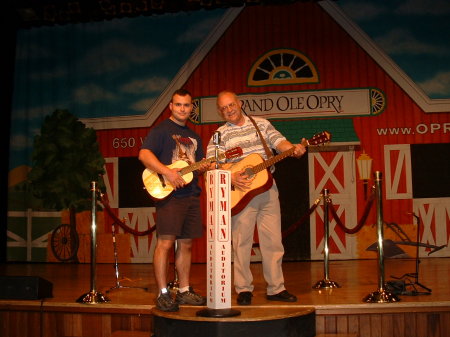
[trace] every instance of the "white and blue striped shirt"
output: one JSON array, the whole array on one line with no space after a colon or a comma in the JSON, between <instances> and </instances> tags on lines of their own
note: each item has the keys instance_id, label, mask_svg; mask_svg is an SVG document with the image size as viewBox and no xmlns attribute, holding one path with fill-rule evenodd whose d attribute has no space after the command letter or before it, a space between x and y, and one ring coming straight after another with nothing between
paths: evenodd
<instances>
[{"instance_id":1,"label":"white and blue striped shirt","mask_svg":"<svg viewBox=\"0 0 450 337\"><path fill-rule=\"evenodd\" d=\"M216 129L221 133L221 140L219 146L219 152L221 153L239 146L242 149L243 153L241 157L232 158L226 161L229 162L237 162L249 155L253 153L259 153L265 160L268 159L265 152L264 147L253 124L247 116L244 116L245 122L241 127L228 122ZM276 149L279 143L287 139L267 120L260 117L252 117L256 123L270 150L271 149ZM206 157L209 158L214 156L215 152L215 146L211 137L208 144Z\"/></svg>"}]
</instances>

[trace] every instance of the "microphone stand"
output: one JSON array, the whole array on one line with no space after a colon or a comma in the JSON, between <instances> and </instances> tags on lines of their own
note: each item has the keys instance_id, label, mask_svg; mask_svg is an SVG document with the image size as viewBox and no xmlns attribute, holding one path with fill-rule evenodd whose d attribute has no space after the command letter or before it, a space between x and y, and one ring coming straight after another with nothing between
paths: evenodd
<instances>
[{"instance_id":1,"label":"microphone stand","mask_svg":"<svg viewBox=\"0 0 450 337\"><path fill-rule=\"evenodd\" d=\"M427 291L429 294L433 291L429 288L428 288L419 282L419 265L420 263L419 254L420 226L420 219L416 214L412 213L412 214L416 219L417 223L417 227L416 242L417 242L416 249L416 272L413 274L415 278L415 280L414 284L416 284Z\"/></svg>"},{"instance_id":2,"label":"microphone stand","mask_svg":"<svg viewBox=\"0 0 450 337\"><path fill-rule=\"evenodd\" d=\"M219 146L221 139L221 135L219 131L215 131L213 135L213 142L215 146L215 168L218 169L219 169Z\"/></svg>"},{"instance_id":3,"label":"microphone stand","mask_svg":"<svg viewBox=\"0 0 450 337\"><path fill-rule=\"evenodd\" d=\"M120 284L120 278L118 255L116 237L116 232L115 227L116 223L115 221L112 225L112 235L114 254L114 261L115 275L116 285L112 287L108 290L105 292L107 293L111 292L113 290L123 288L136 288L143 289L147 292L148 288L144 287L124 286Z\"/></svg>"},{"instance_id":4,"label":"microphone stand","mask_svg":"<svg viewBox=\"0 0 450 337\"><path fill-rule=\"evenodd\" d=\"M218 246L219 242L215 235L208 236L207 243L210 248L208 250L208 258L214 259L220 253L223 260L221 260L222 266L218 266L218 258L207 267L211 283L208 287L207 304L207 308L198 311L196 315L202 317L216 318L233 317L242 314L239 310L231 308L231 291L230 287L231 279L231 267L227 262L231 263L231 244L229 240L220 244L222 250L220 252ZM230 226L226 224L231 222L231 211L229 207L225 207L225 210L219 214L219 209L218 205L222 202L228 204L231 198L230 193L230 188L231 176L230 172L222 171L225 177L226 182L221 184L224 189L222 200L220 200L219 193L215 192L219 190L219 174L221 174L219 170L219 146L221 139L220 131L216 131L213 135L212 139L215 146L215 172L212 171L208 172L207 181L207 187L212 193L207 192L207 202L209 206L207 226L214 231L218 230L219 225ZM219 224L219 216L227 219L224 224ZM219 276L221 282L225 282L221 285L218 284ZM228 233L229 229L223 229ZM219 292L222 294L218 297ZM223 187L223 185L227 185L227 187Z\"/></svg>"},{"instance_id":5,"label":"microphone stand","mask_svg":"<svg viewBox=\"0 0 450 337\"><path fill-rule=\"evenodd\" d=\"M430 295L432 291L431 289L425 286L419 282L419 267L420 261L419 257L420 235L420 218L416 214L412 212L411 215L415 218L417 222L416 245L415 273L407 273L400 277L392 277L398 279L403 279L409 277L413 277L415 280L410 283L404 285L408 286L412 286L414 290L407 293L410 295ZM426 291L424 292L417 291L415 285L417 285Z\"/></svg>"},{"instance_id":6,"label":"microphone stand","mask_svg":"<svg viewBox=\"0 0 450 337\"><path fill-rule=\"evenodd\" d=\"M174 266L173 270L174 274L174 278L172 281L168 282L167 287L170 291L175 292L179 289L179 283L177 270L175 261L176 259L176 255L178 247L177 241L175 239L174 248Z\"/></svg>"}]
</instances>

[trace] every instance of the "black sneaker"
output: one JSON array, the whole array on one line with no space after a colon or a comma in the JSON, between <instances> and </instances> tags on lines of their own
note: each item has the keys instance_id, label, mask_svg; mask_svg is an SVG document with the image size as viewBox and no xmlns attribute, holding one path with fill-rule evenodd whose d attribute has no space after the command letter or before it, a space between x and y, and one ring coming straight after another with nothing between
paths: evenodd
<instances>
[{"instance_id":1,"label":"black sneaker","mask_svg":"<svg viewBox=\"0 0 450 337\"><path fill-rule=\"evenodd\" d=\"M180 304L196 305L200 306L206 304L206 298L198 294L194 291L192 287L191 288L190 286L188 291L182 292L177 291L176 298L176 302Z\"/></svg>"},{"instance_id":2,"label":"black sneaker","mask_svg":"<svg viewBox=\"0 0 450 337\"><path fill-rule=\"evenodd\" d=\"M295 302L297 301L297 297L295 295L291 294L286 290L283 290L277 294L271 295L267 295L266 297L268 300L275 301L291 302Z\"/></svg>"},{"instance_id":3,"label":"black sneaker","mask_svg":"<svg viewBox=\"0 0 450 337\"><path fill-rule=\"evenodd\" d=\"M240 305L249 305L251 304L252 296L253 296L251 292L247 291L246 291L238 293L237 302Z\"/></svg>"},{"instance_id":4,"label":"black sneaker","mask_svg":"<svg viewBox=\"0 0 450 337\"><path fill-rule=\"evenodd\" d=\"M156 302L156 306L159 310L169 312L175 312L179 310L179 306L178 305L173 299L169 292L164 294L160 294L157 299Z\"/></svg>"}]
</instances>

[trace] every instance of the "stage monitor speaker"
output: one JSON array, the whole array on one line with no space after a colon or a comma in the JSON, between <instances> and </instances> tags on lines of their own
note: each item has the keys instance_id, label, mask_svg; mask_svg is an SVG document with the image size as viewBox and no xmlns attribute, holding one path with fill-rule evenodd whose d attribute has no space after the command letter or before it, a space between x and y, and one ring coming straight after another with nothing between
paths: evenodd
<instances>
[{"instance_id":1,"label":"stage monitor speaker","mask_svg":"<svg viewBox=\"0 0 450 337\"><path fill-rule=\"evenodd\" d=\"M17 299L32 300L52 297L52 283L42 278L35 276L0 276L0 299Z\"/></svg>"}]
</instances>

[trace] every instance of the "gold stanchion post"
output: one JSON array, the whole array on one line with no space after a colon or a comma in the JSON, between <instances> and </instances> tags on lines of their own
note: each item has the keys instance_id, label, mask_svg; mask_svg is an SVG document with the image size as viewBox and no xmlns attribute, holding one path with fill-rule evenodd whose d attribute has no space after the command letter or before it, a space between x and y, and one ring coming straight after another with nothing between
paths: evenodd
<instances>
[{"instance_id":1,"label":"gold stanchion post","mask_svg":"<svg viewBox=\"0 0 450 337\"><path fill-rule=\"evenodd\" d=\"M97 201L97 194L96 181L91 182L92 202L91 214L92 213L91 220L92 218L91 225L91 290L87 293L79 297L77 300L78 303L90 304L105 303L111 300L100 293L96 289L96 245L97 247L96 238L96 223Z\"/></svg>"},{"instance_id":2,"label":"gold stanchion post","mask_svg":"<svg viewBox=\"0 0 450 337\"><path fill-rule=\"evenodd\" d=\"M324 279L317 282L312 288L317 289L340 288L340 285L329 278L329 215L328 217L329 212L328 208L329 200L329 190L324 188L323 192L324 214Z\"/></svg>"},{"instance_id":3,"label":"gold stanchion post","mask_svg":"<svg viewBox=\"0 0 450 337\"><path fill-rule=\"evenodd\" d=\"M381 188L382 175L380 171L376 171L374 174L375 185L375 189L377 205L377 238L378 248L377 252L378 256L378 271L379 275L378 286L378 290L373 292L365 297L363 300L364 302L375 303L388 303L401 301L396 295L386 291L385 286L384 254L384 250L383 243L384 239L383 236L383 219L382 196L382 186Z\"/></svg>"}]
</instances>

